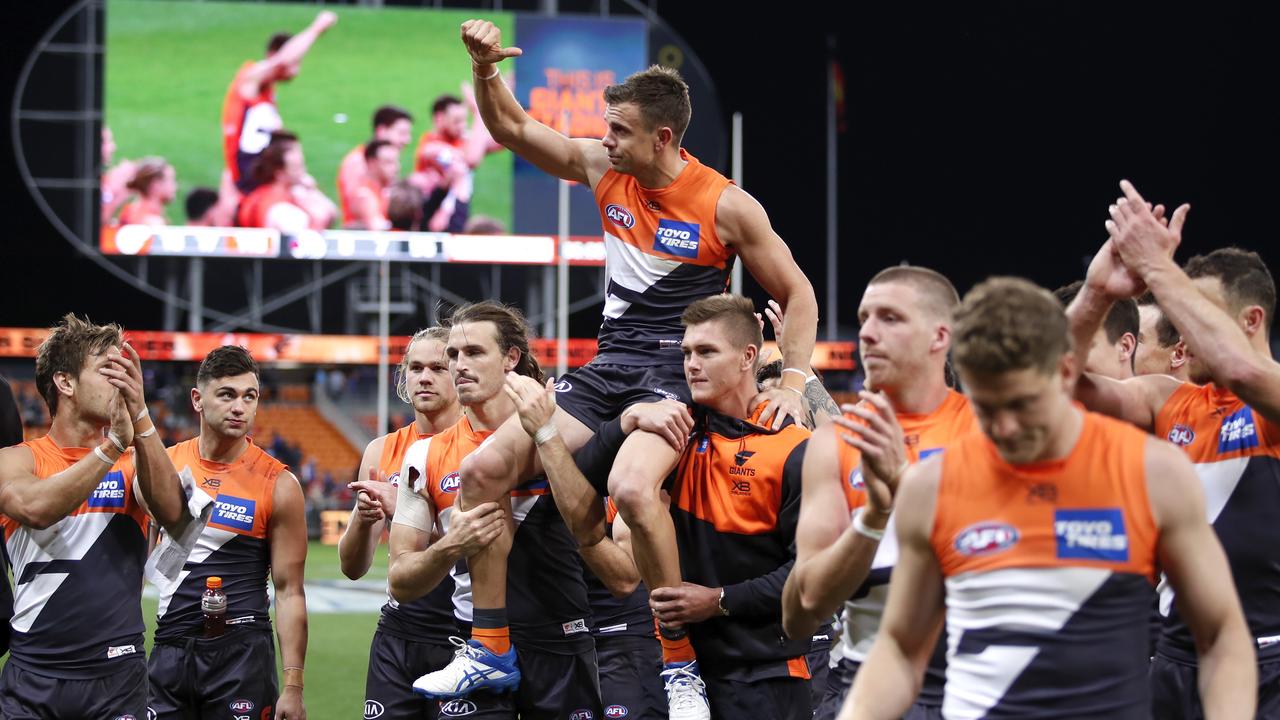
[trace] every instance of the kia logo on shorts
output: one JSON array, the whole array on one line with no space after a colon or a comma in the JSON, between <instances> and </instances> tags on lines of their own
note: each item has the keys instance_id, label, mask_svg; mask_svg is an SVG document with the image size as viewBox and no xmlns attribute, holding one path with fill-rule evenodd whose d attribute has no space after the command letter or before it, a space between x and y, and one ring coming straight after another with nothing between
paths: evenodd
<instances>
[{"instance_id":1,"label":"kia logo on shorts","mask_svg":"<svg viewBox=\"0 0 1280 720\"><path fill-rule=\"evenodd\" d=\"M472 701L461 699L455 699L440 704L440 715L447 717L460 717L470 715L477 711L477 707Z\"/></svg>"},{"instance_id":2,"label":"kia logo on shorts","mask_svg":"<svg viewBox=\"0 0 1280 720\"><path fill-rule=\"evenodd\" d=\"M1007 550L1017 543L1019 539L1019 534L1017 529L1005 523L993 522L982 522L967 527L958 534L955 541L955 549L964 556L978 556L991 554Z\"/></svg>"},{"instance_id":3,"label":"kia logo on shorts","mask_svg":"<svg viewBox=\"0 0 1280 720\"><path fill-rule=\"evenodd\" d=\"M624 706L615 704L608 706L604 709L604 717L615 720L625 718L629 713L628 709Z\"/></svg>"},{"instance_id":4,"label":"kia logo on shorts","mask_svg":"<svg viewBox=\"0 0 1280 720\"><path fill-rule=\"evenodd\" d=\"M250 713L254 710L255 705L252 701L244 699L239 699L230 703L229 707L232 712L239 713Z\"/></svg>"},{"instance_id":5,"label":"kia logo on shorts","mask_svg":"<svg viewBox=\"0 0 1280 720\"><path fill-rule=\"evenodd\" d=\"M611 204L606 207L605 212L607 218L615 224L621 227L629 229L634 227L635 221L633 214L625 208L616 204Z\"/></svg>"},{"instance_id":6,"label":"kia logo on shorts","mask_svg":"<svg viewBox=\"0 0 1280 720\"><path fill-rule=\"evenodd\" d=\"M384 714L385 708L381 703L374 700L366 700L364 706L364 720L373 720L380 717Z\"/></svg>"},{"instance_id":7,"label":"kia logo on shorts","mask_svg":"<svg viewBox=\"0 0 1280 720\"><path fill-rule=\"evenodd\" d=\"M458 472L453 472L443 477L440 482L440 491L446 493L452 493L457 492L460 486L460 476Z\"/></svg>"}]
</instances>

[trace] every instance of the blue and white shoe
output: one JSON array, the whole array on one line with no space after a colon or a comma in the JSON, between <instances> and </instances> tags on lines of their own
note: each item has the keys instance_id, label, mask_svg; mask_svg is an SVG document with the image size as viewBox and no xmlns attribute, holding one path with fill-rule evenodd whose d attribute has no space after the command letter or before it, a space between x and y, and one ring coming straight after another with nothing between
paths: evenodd
<instances>
[{"instance_id":1,"label":"blue and white shoe","mask_svg":"<svg viewBox=\"0 0 1280 720\"><path fill-rule=\"evenodd\" d=\"M710 720L710 711L704 682L700 676L697 660L684 663L668 663L661 673L668 699L668 710L669 720Z\"/></svg>"},{"instance_id":2,"label":"blue and white shoe","mask_svg":"<svg viewBox=\"0 0 1280 720\"><path fill-rule=\"evenodd\" d=\"M430 698L447 699L463 697L477 691L483 691L497 693L516 689L521 679L514 648L501 655L496 654L475 640L466 641L456 637L449 637L450 642L457 647L453 660L443 668L418 678L413 684L413 692Z\"/></svg>"}]
</instances>

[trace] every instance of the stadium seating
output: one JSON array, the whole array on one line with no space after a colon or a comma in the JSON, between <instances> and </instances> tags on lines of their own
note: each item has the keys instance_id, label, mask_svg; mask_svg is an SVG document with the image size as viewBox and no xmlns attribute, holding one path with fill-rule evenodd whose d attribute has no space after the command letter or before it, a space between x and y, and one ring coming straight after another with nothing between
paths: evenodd
<instances>
[{"instance_id":1,"label":"stadium seating","mask_svg":"<svg viewBox=\"0 0 1280 720\"><path fill-rule=\"evenodd\" d=\"M359 451L330 423L313 407L306 405L281 404L260 406L257 414L255 440L261 447L268 448L276 435L282 436L290 443L301 448L303 456L315 460L318 476L330 471L334 478L344 482L353 477L360 461Z\"/></svg>"}]
</instances>

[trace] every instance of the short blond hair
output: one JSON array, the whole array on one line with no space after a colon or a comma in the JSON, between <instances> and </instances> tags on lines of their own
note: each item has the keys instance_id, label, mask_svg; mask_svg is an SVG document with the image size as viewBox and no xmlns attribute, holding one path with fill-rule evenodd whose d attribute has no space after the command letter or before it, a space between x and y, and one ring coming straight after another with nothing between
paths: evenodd
<instances>
[{"instance_id":1,"label":"short blond hair","mask_svg":"<svg viewBox=\"0 0 1280 720\"><path fill-rule=\"evenodd\" d=\"M987 375L1031 368L1050 373L1071 346L1067 320L1062 306L1050 292L1024 279L1012 277L993 277L974 287L965 297L956 315L953 331L954 362L962 372Z\"/></svg>"},{"instance_id":2,"label":"short blond hair","mask_svg":"<svg viewBox=\"0 0 1280 720\"><path fill-rule=\"evenodd\" d=\"M732 340L738 348L753 345L759 350L763 345L763 335L751 300L742 296L726 294L705 297L696 301L686 308L681 319L684 326L688 327L714 321L723 322Z\"/></svg>"}]
</instances>

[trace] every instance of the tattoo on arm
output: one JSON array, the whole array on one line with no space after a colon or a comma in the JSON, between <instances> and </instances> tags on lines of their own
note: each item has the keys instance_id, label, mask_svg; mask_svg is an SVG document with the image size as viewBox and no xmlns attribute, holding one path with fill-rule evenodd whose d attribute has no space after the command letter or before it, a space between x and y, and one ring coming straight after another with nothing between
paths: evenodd
<instances>
[{"instance_id":1,"label":"tattoo on arm","mask_svg":"<svg viewBox=\"0 0 1280 720\"><path fill-rule=\"evenodd\" d=\"M815 381L806 383L804 394L809 426L815 428L819 414L825 413L830 418L838 416L840 412L838 405L820 382Z\"/></svg>"}]
</instances>

